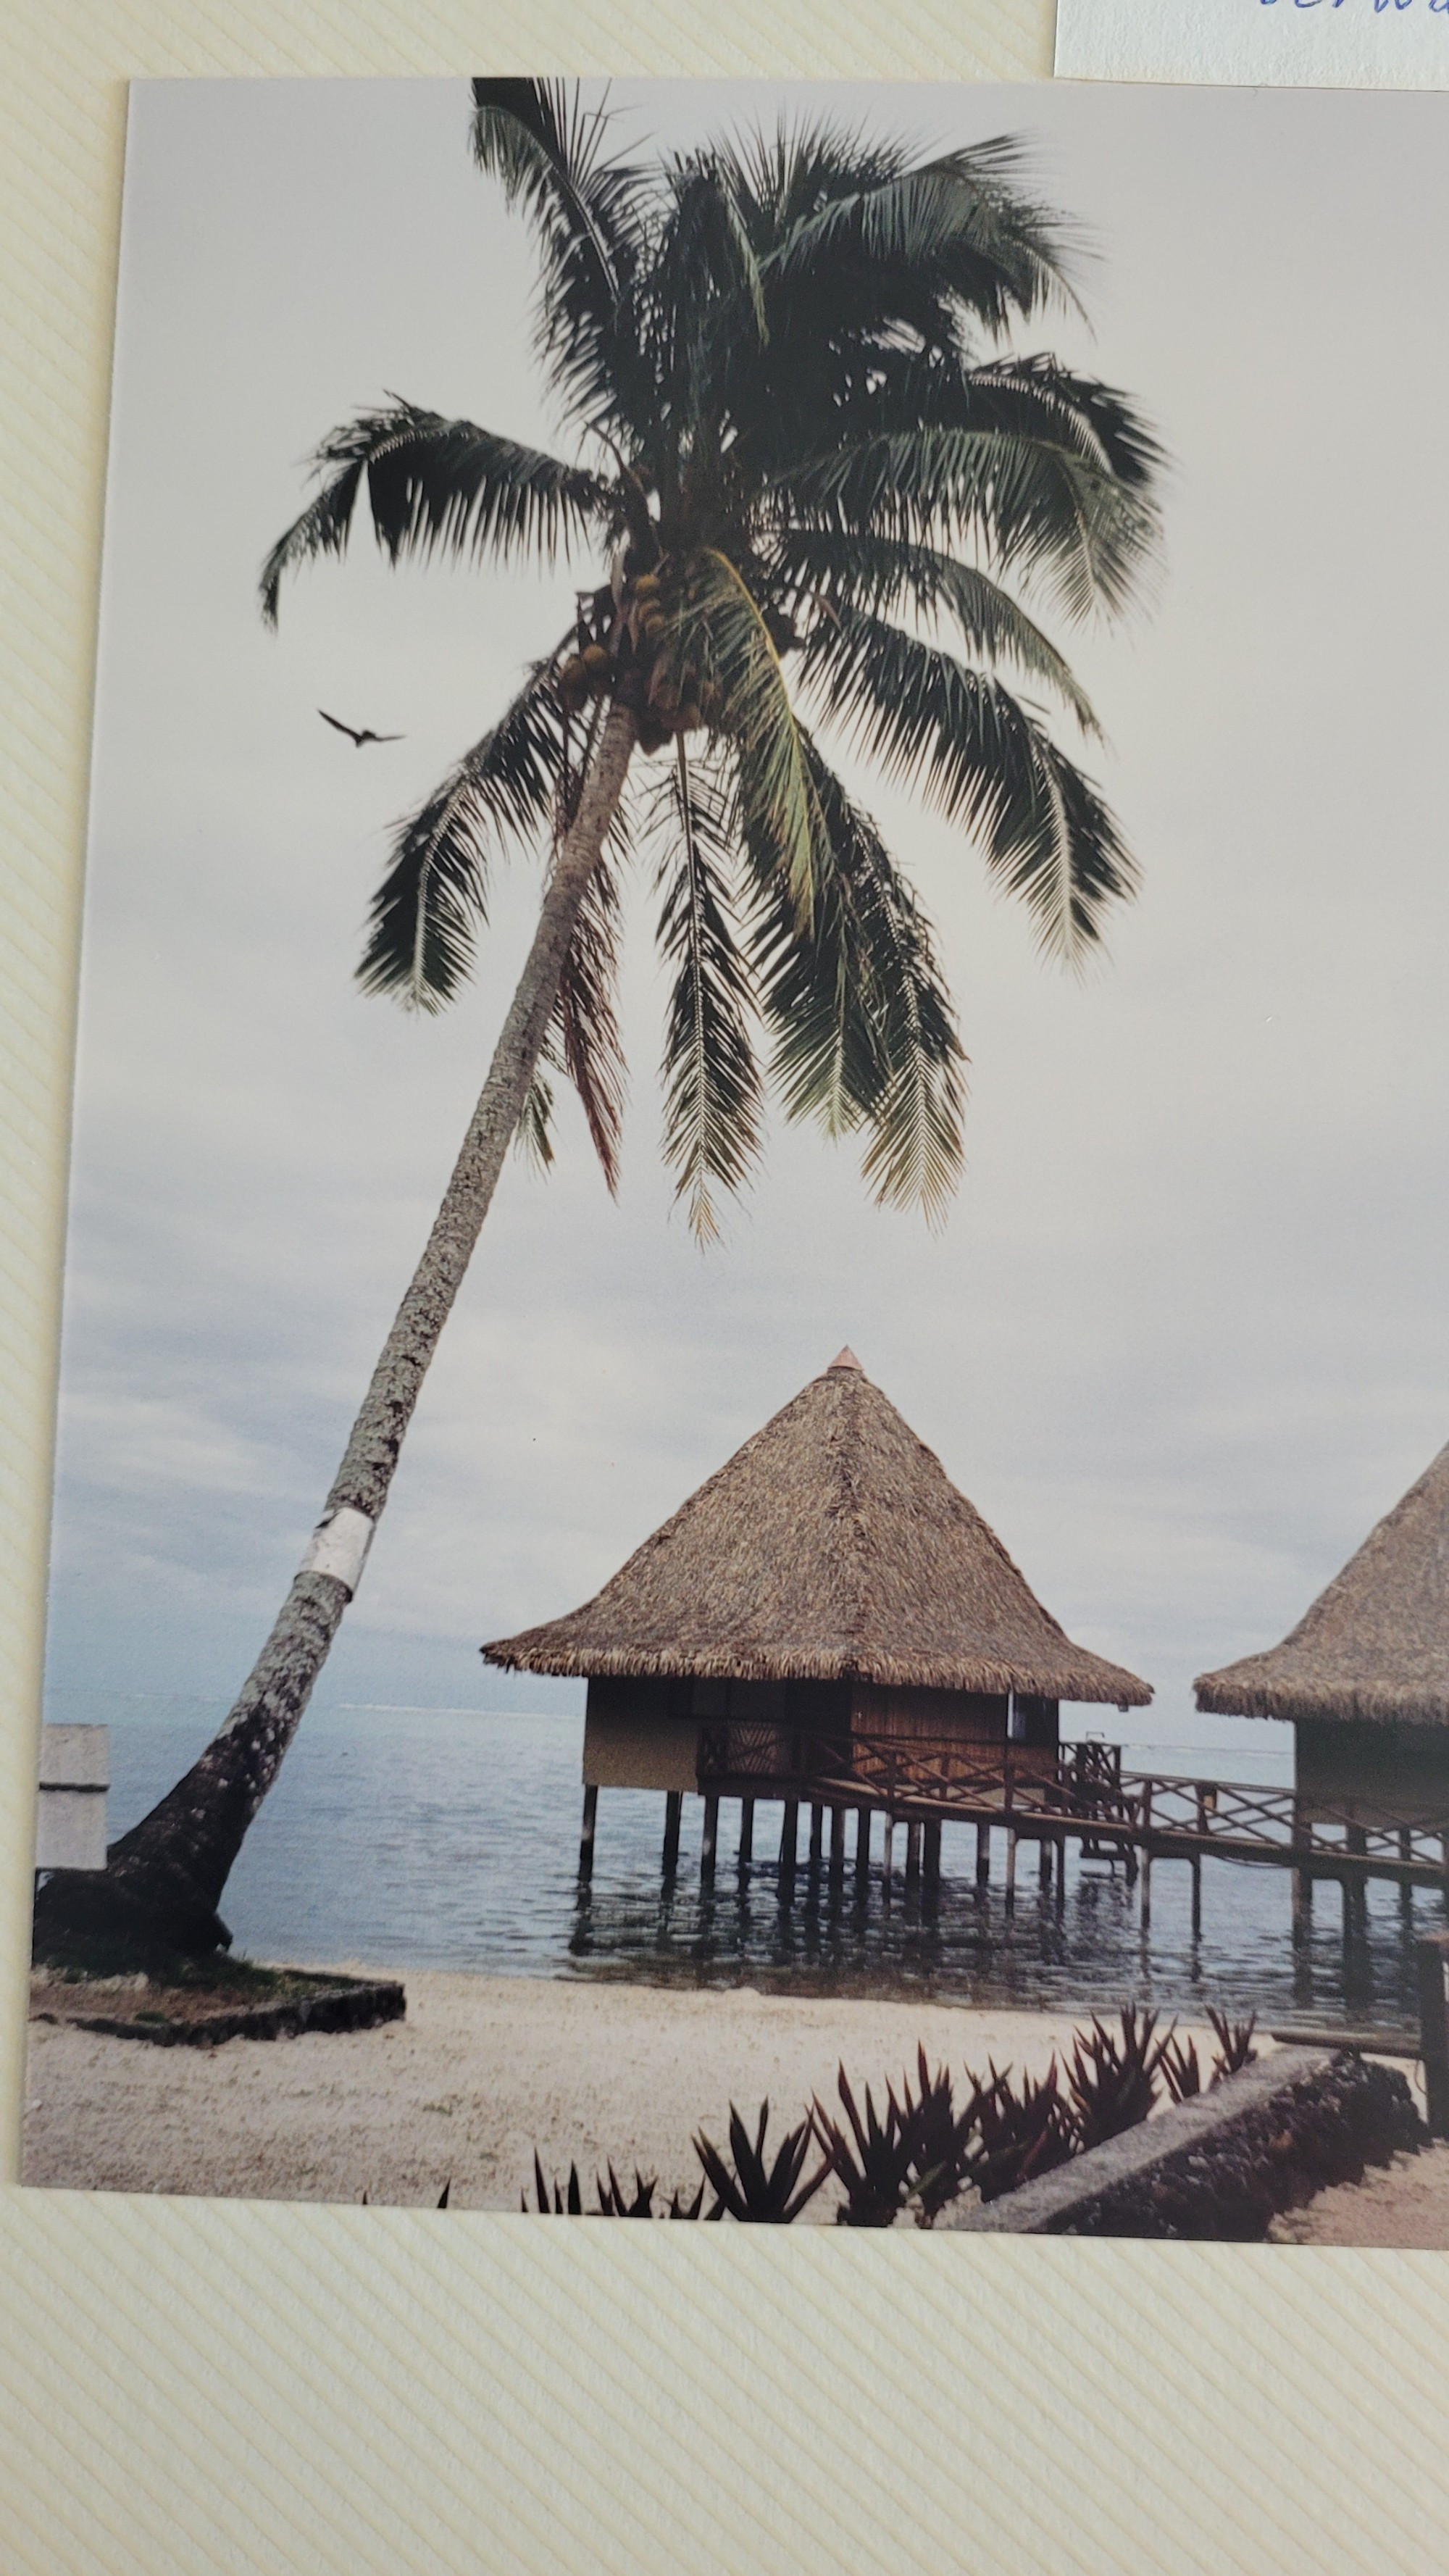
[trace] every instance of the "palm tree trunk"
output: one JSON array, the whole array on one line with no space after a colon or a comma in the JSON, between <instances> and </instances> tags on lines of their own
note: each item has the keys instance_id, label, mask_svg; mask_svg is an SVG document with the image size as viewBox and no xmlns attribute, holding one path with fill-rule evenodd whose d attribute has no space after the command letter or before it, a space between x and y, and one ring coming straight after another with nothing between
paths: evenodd
<instances>
[{"instance_id":1,"label":"palm tree trunk","mask_svg":"<svg viewBox=\"0 0 1449 2576\"><path fill-rule=\"evenodd\" d=\"M231 1941L215 1910L242 1841L284 1758L357 1583L434 1350L466 1272L540 1059L582 899L617 811L638 729L635 714L616 702L606 718L575 816L556 853L534 938L478 1103L426 1246L379 1358L314 1536L262 1653L221 1729L189 1772L143 1820L111 1846L103 1874L55 1873L36 1900L37 1935L115 1933L200 1952Z\"/></svg>"}]
</instances>

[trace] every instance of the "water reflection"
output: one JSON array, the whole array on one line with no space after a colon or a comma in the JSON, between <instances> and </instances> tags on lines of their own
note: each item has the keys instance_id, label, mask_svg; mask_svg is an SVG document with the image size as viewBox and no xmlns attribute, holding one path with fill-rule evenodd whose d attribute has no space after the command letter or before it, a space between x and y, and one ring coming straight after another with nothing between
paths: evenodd
<instances>
[{"instance_id":1,"label":"water reflection","mask_svg":"<svg viewBox=\"0 0 1449 2576\"><path fill-rule=\"evenodd\" d=\"M730 1984L1053 2008L1112 2007L1133 1995L1169 2010L1255 2009L1265 2021L1412 2027L1416 2013L1415 1931L1445 1923L1438 1895L1371 1885L1361 1923L1345 1946L1340 1889L1320 1882L1306 1939L1294 1946L1288 1872L1210 1862L1202 1869L1201 1930L1193 1932L1191 1870L1160 1860L1152 1871L1150 1927L1122 1868L1069 1855L1063 1886L1044 1890L1024 1844L1014 1913L1005 1907L998 1836L990 1885L977 1886L974 1830L945 1827L939 1891L905 1882L903 1833L888 1898L882 1888L879 1828L869 1881L862 1883L852 1839L841 1866L808 1861L806 1816L791 1899L781 1903L778 1803L758 1802L751 1861L739 1869L739 1806L721 1805L714 1886L699 1885L700 1800L686 1800L676 1873L663 1880L663 1798L607 1789L599 1797L594 1882L582 1898L576 1882L580 1798L578 1721L459 1713L320 1710L310 1714L227 1888L223 1911L252 1955L511 1973ZM201 1703L188 1716L141 1723L114 1715L112 1827L119 1832L165 1789L206 1739L215 1716Z\"/></svg>"}]
</instances>

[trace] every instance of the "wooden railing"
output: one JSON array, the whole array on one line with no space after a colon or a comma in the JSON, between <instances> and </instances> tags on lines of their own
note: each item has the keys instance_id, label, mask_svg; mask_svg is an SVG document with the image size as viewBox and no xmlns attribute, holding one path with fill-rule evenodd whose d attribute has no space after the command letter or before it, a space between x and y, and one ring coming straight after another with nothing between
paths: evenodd
<instances>
[{"instance_id":1,"label":"wooden railing","mask_svg":"<svg viewBox=\"0 0 1449 2576\"><path fill-rule=\"evenodd\" d=\"M1369 1800L1307 1802L1288 1789L1171 1775L1124 1773L1119 1746L1094 1739L1041 1749L1015 1744L982 1746L947 1738L906 1738L873 1732L827 1735L768 1725L722 1724L701 1729L697 1772L702 1789L734 1784L743 1791L849 1803L855 1798L899 1811L1007 1823L1029 1834L1081 1828L1111 1841L1282 1862L1449 1871L1449 1812L1407 1819Z\"/></svg>"}]
</instances>

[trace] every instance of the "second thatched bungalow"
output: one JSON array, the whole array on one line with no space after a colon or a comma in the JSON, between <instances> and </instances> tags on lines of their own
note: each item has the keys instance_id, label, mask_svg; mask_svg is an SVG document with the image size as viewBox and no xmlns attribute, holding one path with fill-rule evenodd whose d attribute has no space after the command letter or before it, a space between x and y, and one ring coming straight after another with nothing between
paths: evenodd
<instances>
[{"instance_id":1,"label":"second thatched bungalow","mask_svg":"<svg viewBox=\"0 0 1449 2576\"><path fill-rule=\"evenodd\" d=\"M1305 1816L1345 1816L1365 1824L1388 1818L1404 1824L1449 1820L1449 1451L1447 1446L1370 1535L1280 1644L1197 1677L1196 1704L1204 1711L1290 1721L1295 1728L1295 1789Z\"/></svg>"},{"instance_id":2,"label":"second thatched bungalow","mask_svg":"<svg viewBox=\"0 0 1449 2576\"><path fill-rule=\"evenodd\" d=\"M1073 1643L1035 1596L1000 1541L848 1350L841 1353L654 1532L592 1600L564 1617L485 1646L486 1659L505 1668L586 1677L584 1871L590 1862L596 1794L611 1785L662 1790L667 1798L665 1865L677 1849L680 1799L699 1787L706 1792L705 1862L712 1863L714 1821L709 1774L758 1777L761 1795L785 1798L793 1867L792 1775L826 1769L848 1780L863 1742L1003 1747L1010 1741L1054 1758L1061 1701L1142 1706L1152 1693L1137 1676Z\"/></svg>"}]
</instances>

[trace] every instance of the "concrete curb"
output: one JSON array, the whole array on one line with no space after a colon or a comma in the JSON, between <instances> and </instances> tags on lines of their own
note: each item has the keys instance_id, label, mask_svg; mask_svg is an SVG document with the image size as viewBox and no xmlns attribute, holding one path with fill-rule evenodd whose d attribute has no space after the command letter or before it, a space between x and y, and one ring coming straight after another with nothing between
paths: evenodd
<instances>
[{"instance_id":1,"label":"concrete curb","mask_svg":"<svg viewBox=\"0 0 1449 2576\"><path fill-rule=\"evenodd\" d=\"M964 2232L1018 2234L1158 2235L1187 2233L1180 2225L1153 2223L1153 2204L1161 2196L1180 2203L1200 2186L1211 2197L1211 2167L1253 2156L1286 2119L1300 2119L1316 2095L1330 2096L1345 2065L1362 2065L1364 2061L1338 2058L1331 2049L1282 2048L1207 2093L1173 2108L989 2204L973 2206L956 2217L945 2215L938 2225Z\"/></svg>"},{"instance_id":2,"label":"concrete curb","mask_svg":"<svg viewBox=\"0 0 1449 2576\"><path fill-rule=\"evenodd\" d=\"M406 2017L405 1988L398 1982L382 1981L326 1989L319 1993L255 2007L221 2011L190 2022L142 2022L114 2017L39 2014L36 2019L160 2046L214 2047L235 2039L270 2040L297 2035L304 2031L341 2032L360 2030Z\"/></svg>"}]
</instances>

